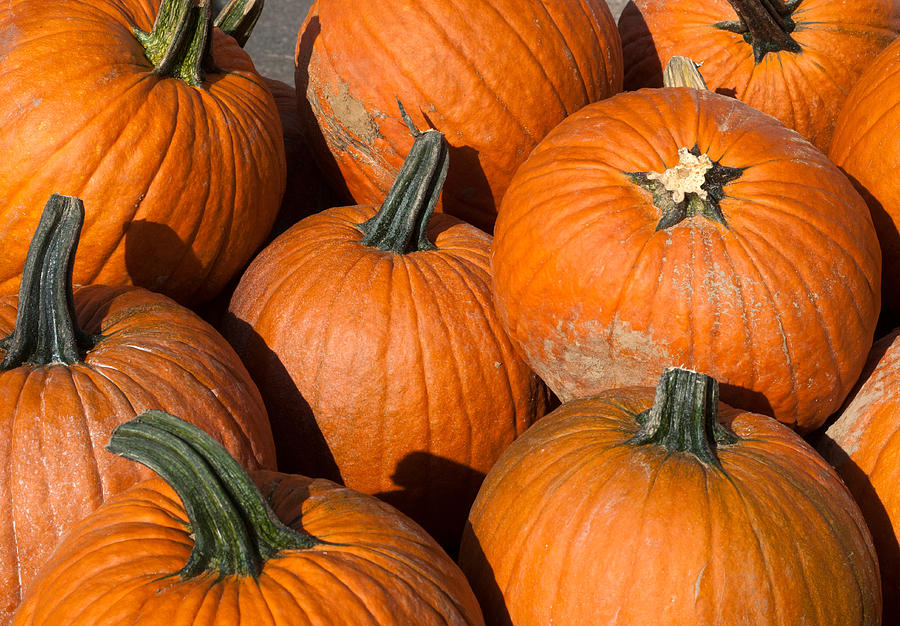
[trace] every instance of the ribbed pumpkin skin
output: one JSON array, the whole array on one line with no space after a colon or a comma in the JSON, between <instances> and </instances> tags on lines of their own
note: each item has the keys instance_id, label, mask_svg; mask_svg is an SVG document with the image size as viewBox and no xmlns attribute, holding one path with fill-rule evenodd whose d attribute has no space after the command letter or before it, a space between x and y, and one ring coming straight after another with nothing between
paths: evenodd
<instances>
[{"instance_id":1,"label":"ribbed pumpkin skin","mask_svg":"<svg viewBox=\"0 0 900 626\"><path fill-rule=\"evenodd\" d=\"M667 451L662 445L631 446L624 443L640 429L634 416L652 406L654 389L626 388L566 404L542 419L507 449L487 476L470 515L460 551L460 564L473 586L488 624L526 626L551 624L880 624L881 598L876 557L862 516L835 472L800 437L766 416L741 412L720 404L720 420L745 440L716 449L723 470L718 471L688 453Z\"/></svg>"},{"instance_id":2,"label":"ribbed pumpkin skin","mask_svg":"<svg viewBox=\"0 0 900 626\"><path fill-rule=\"evenodd\" d=\"M419 128L435 128L444 134L451 146L451 161L442 201L443 210L487 230L492 226L500 200L514 172L538 141L567 115L590 103L622 90L621 43L607 3L597 0L482 0L465 5L447 0L370 0L364 3L341 0L320 0L312 4L298 36L295 81L303 115L312 128L319 128L325 144L316 146L333 179L342 177L347 190L357 204L377 204L384 198L413 142L396 108L398 98Z\"/></svg>"},{"instance_id":3,"label":"ribbed pumpkin skin","mask_svg":"<svg viewBox=\"0 0 900 626\"><path fill-rule=\"evenodd\" d=\"M232 575L218 581L215 573L181 581L176 574L184 566L193 546L186 515L177 495L160 479L151 479L106 503L71 532L49 562L15 618L15 625L47 626L131 624L145 626L214 626L437 625L480 625L484 623L472 592L455 563L417 526L385 504L325 480L258 471L253 476L279 518L295 528L330 543L307 550L286 550L267 562L257 579Z\"/></svg>"},{"instance_id":4,"label":"ribbed pumpkin skin","mask_svg":"<svg viewBox=\"0 0 900 626\"><path fill-rule=\"evenodd\" d=\"M836 421L826 431L818 449L834 465L858 503L872 532L881 567L882 583L885 594L884 624L892 624L900 621L900 526L900 494L896 488L900 479L900 378L900 328L875 343L860 382Z\"/></svg>"},{"instance_id":5,"label":"ribbed pumpkin skin","mask_svg":"<svg viewBox=\"0 0 900 626\"><path fill-rule=\"evenodd\" d=\"M900 267L900 187L894 182L900 164L900 148L896 139L896 132L900 124L900 96L897 92L896 82L900 73L900 41L896 41L872 62L870 67L854 86L837 121L834 138L828 157L857 183L869 206L878 234L883 256L883 265L886 269ZM900 282L896 271L885 271L882 293L884 309L894 323L900 324Z\"/></svg>"},{"instance_id":6,"label":"ribbed pumpkin skin","mask_svg":"<svg viewBox=\"0 0 900 626\"><path fill-rule=\"evenodd\" d=\"M377 207L333 208L303 220L278 238L253 261L236 289L222 329L259 385L273 424L281 471L340 479L350 488L380 496L413 518L445 546L455 543L482 478L503 449L545 411L543 387L517 354L496 317L490 297L489 236L447 215L434 214L428 232L437 249L400 255L364 246L357 226L373 215Z\"/></svg>"},{"instance_id":7,"label":"ribbed pumpkin skin","mask_svg":"<svg viewBox=\"0 0 900 626\"><path fill-rule=\"evenodd\" d=\"M244 467L275 467L274 446L262 399L242 364L226 342L197 316L163 296L142 289L93 286L76 289L75 300L79 323L87 333L101 333L106 337L87 354L82 365L22 366L0 374L0 526L0 624L8 624L20 597L20 583L27 585L61 536L74 523L96 508L104 499L153 474L147 470L102 450L114 427L150 407L180 412L186 419L216 436ZM11 333L16 314L16 297L0 299L0 337Z\"/></svg>"},{"instance_id":8,"label":"ribbed pumpkin skin","mask_svg":"<svg viewBox=\"0 0 900 626\"><path fill-rule=\"evenodd\" d=\"M660 88L624 93L581 110L547 136L518 171L503 202L496 227L492 261L494 295L500 317L532 367L564 401L624 385L653 385L664 368L674 363L710 374L721 382L724 402L770 415L807 431L816 428L841 404L861 370L871 343L880 306L880 255L876 235L864 203L849 181L814 147L772 119L729 97L690 89ZM744 168L739 178L725 185L720 207L728 227L697 216L657 232L660 214L649 193L630 180L627 172L660 172L679 163L678 149L696 146L726 167Z\"/></svg>"},{"instance_id":9,"label":"ribbed pumpkin skin","mask_svg":"<svg viewBox=\"0 0 900 626\"><path fill-rule=\"evenodd\" d=\"M130 28L131 23L149 31L157 3L146 0L75 2L67 0L21 0L4 4L0 14L0 148L6 156L0 164L0 237L4 250L0 263L0 293L15 293L28 245L47 197L53 192L81 197L87 212L75 268L75 283L136 284L168 294L180 302L195 304L212 298L248 260L265 238L274 220L285 185L284 149L277 109L265 83L236 42L216 30L213 34L213 57L223 73L209 74L201 89L177 79L158 77Z\"/></svg>"},{"instance_id":10,"label":"ribbed pumpkin skin","mask_svg":"<svg viewBox=\"0 0 900 626\"><path fill-rule=\"evenodd\" d=\"M718 22L737 21L737 15L727 0L633 0L623 12L618 24L624 48L625 89L662 86L662 69L673 55L686 56L703 65L701 71L710 89L732 96L775 117L788 127L796 130L823 151L827 151L837 116L848 93L867 66L900 32L900 4L895 0L855 0L851 2L832 0L803 0L793 14L796 27L790 36L803 50L799 53L789 51L769 52L756 64L752 47L740 34L714 27Z\"/></svg>"}]
</instances>

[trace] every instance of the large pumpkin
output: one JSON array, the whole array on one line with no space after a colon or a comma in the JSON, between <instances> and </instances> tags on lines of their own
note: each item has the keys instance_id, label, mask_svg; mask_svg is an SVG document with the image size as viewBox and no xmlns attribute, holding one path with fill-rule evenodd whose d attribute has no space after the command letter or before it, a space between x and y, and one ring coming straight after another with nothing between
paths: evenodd
<instances>
[{"instance_id":1,"label":"large pumpkin","mask_svg":"<svg viewBox=\"0 0 900 626\"><path fill-rule=\"evenodd\" d=\"M108 626L126 624L145 626L189 626L201 624L220 626L390 626L484 626L478 604L458 567L420 527L385 503L324 480L272 472L247 473L207 434L168 414L152 410L115 430L108 449L152 467L163 479L148 480L115 497L75 527L61 543L32 586L14 622L18 626Z\"/></svg>"},{"instance_id":2,"label":"large pumpkin","mask_svg":"<svg viewBox=\"0 0 900 626\"><path fill-rule=\"evenodd\" d=\"M884 624L900 624L900 493L897 488L900 483L900 327L873 345L865 371L847 404L825 432L817 447L836 468L860 506L873 536L880 562L885 601Z\"/></svg>"},{"instance_id":3,"label":"large pumpkin","mask_svg":"<svg viewBox=\"0 0 900 626\"><path fill-rule=\"evenodd\" d=\"M209 2L164 0L156 26L158 0L136 0L76 2L65 0L15 0L0 7L0 151L6 156L0 162L0 292L11 293L16 289L30 237L38 221L44 200L55 192L81 197L87 208L83 237L74 271L76 283L135 284L166 293L184 304L211 299L247 262L266 237L276 215L285 183L285 158L278 113L269 90L237 43L208 24Z\"/></svg>"},{"instance_id":4,"label":"large pumpkin","mask_svg":"<svg viewBox=\"0 0 900 626\"><path fill-rule=\"evenodd\" d=\"M341 181L356 204L380 204L395 179L412 142L396 109L396 100L402 101L419 127L432 127L444 133L451 147L451 161L442 205L444 210L484 229L491 228L500 201L514 171L540 139L564 117L587 104L622 90L621 43L611 14L604 0L474 0L463 4L439 0L319 0L313 3L301 28L297 43L296 86L305 119L319 134L318 155L337 186Z\"/></svg>"},{"instance_id":5,"label":"large pumpkin","mask_svg":"<svg viewBox=\"0 0 900 626\"><path fill-rule=\"evenodd\" d=\"M896 271L900 266L900 186L895 181L900 163L900 142L896 139L900 124L900 91L896 88L900 77L900 41L896 41L874 60L850 93L838 119L829 156L857 185L867 202L879 237L885 271L882 293L886 328L892 328L900 323L900 272Z\"/></svg>"},{"instance_id":6,"label":"large pumpkin","mask_svg":"<svg viewBox=\"0 0 900 626\"><path fill-rule=\"evenodd\" d=\"M253 261L236 289L222 330L259 384L271 418L282 471L332 478L360 491L381 496L417 521L447 548L454 551L467 512L483 476L503 449L544 411L543 387L518 355L500 325L490 299L489 235L446 214L432 214L447 167L448 149L440 132L429 130L418 135L402 171L383 205L331 208L303 220L280 236Z\"/></svg>"},{"instance_id":7,"label":"large pumpkin","mask_svg":"<svg viewBox=\"0 0 900 626\"><path fill-rule=\"evenodd\" d=\"M662 69L673 55L687 56L702 64L703 73L711 89L735 97L777 118L788 127L796 130L822 150L828 149L835 120L847 94L867 65L900 31L900 3L894 0L681 0L634 0L624 8L619 23L624 52L626 89L662 86Z\"/></svg>"},{"instance_id":8,"label":"large pumpkin","mask_svg":"<svg viewBox=\"0 0 900 626\"><path fill-rule=\"evenodd\" d=\"M84 210L76 199L54 196L49 202L30 250L19 297L0 298L0 353L0 601L0 624L8 624L23 586L27 585L66 529L109 497L147 476L147 472L102 450L114 427L150 407L180 412L185 418L215 434L245 467L275 468L274 447L264 405L246 370L225 340L197 316L166 297L135 287L83 286L72 291L71 267Z\"/></svg>"},{"instance_id":9,"label":"large pumpkin","mask_svg":"<svg viewBox=\"0 0 900 626\"><path fill-rule=\"evenodd\" d=\"M507 449L489 473L473 507L460 551L460 564L472 584L489 624L522 626L619 624L636 625L829 624L878 625L881 617L881 597L876 556L862 515L834 470L796 434L766 416L743 412L719 403L715 379L673 367L665 372L656 387L621 389L567 403L539 421Z\"/></svg>"},{"instance_id":10,"label":"large pumpkin","mask_svg":"<svg viewBox=\"0 0 900 626\"><path fill-rule=\"evenodd\" d=\"M772 415L805 431L815 428L839 407L861 370L872 341L880 304L880 254L876 234L864 202L848 180L820 151L772 118L732 98L706 91L680 87L630 91L582 109L551 132L519 169L503 201L496 226L492 263L495 301L504 324L534 369L564 401L627 385L652 385L666 366L676 363L713 374L723 385L723 399L733 405Z\"/></svg>"}]
</instances>

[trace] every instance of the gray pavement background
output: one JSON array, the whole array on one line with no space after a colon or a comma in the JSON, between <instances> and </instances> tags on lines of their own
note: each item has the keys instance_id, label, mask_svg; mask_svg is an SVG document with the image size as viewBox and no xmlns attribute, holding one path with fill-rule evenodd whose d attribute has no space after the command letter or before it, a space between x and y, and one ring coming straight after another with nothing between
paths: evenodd
<instances>
[{"instance_id":1,"label":"gray pavement background","mask_svg":"<svg viewBox=\"0 0 900 626\"><path fill-rule=\"evenodd\" d=\"M313 0L266 0L262 13L251 37L245 48L251 56L259 72L265 76L277 79L293 86L293 55L300 26ZM627 0L608 0L608 4L617 19ZM225 0L214 0L214 6L219 7L225 4ZM367 0L348 0L354 2L364 2Z\"/></svg>"}]
</instances>

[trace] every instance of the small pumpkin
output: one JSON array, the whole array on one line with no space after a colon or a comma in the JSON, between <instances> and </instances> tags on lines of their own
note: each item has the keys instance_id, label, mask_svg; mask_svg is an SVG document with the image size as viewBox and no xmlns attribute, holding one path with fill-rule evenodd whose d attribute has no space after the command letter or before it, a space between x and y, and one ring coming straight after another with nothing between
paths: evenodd
<instances>
[{"instance_id":1,"label":"small pumpkin","mask_svg":"<svg viewBox=\"0 0 900 626\"><path fill-rule=\"evenodd\" d=\"M900 41L896 41L871 62L850 93L836 123L834 139L828 154L830 159L852 179L866 200L876 227L883 255L884 277L882 288L884 313L883 325L887 330L900 324L900 276L893 269L900 268L900 188L895 181L900 163L900 147L896 139L900 121L900 95L896 87L900 74Z\"/></svg>"},{"instance_id":2,"label":"small pumpkin","mask_svg":"<svg viewBox=\"0 0 900 626\"><path fill-rule=\"evenodd\" d=\"M84 286L72 290L72 264L85 211L79 199L54 195L48 201L27 258L19 296L0 298L0 399L0 575L0 624L8 624L23 591L65 530L113 495L148 475L138 467L102 450L113 428L151 406L179 412L186 418L215 434L243 465L252 468L275 468L273 439L260 395L238 357L223 338L196 315L162 295L136 287Z\"/></svg>"},{"instance_id":3,"label":"small pumpkin","mask_svg":"<svg viewBox=\"0 0 900 626\"><path fill-rule=\"evenodd\" d=\"M0 14L0 149L8 156L0 161L0 236L5 253L0 258L0 293L15 293L31 234L39 219L42 203L53 191L80 197L89 209L73 274L76 283L135 284L164 293L184 304L196 305L212 298L249 261L272 227L285 185L285 157L278 112L263 79L234 40L211 26L210 3L187 0L136 0L76 2L65 0L17 0L3 4Z\"/></svg>"},{"instance_id":4,"label":"small pumpkin","mask_svg":"<svg viewBox=\"0 0 900 626\"><path fill-rule=\"evenodd\" d=\"M885 600L884 624L900 623L900 513L900 495L897 490L900 479L900 371L900 327L874 344L863 374L845 406L820 438L817 447L826 459L834 465L858 503L872 532L881 567L881 574Z\"/></svg>"},{"instance_id":5,"label":"small pumpkin","mask_svg":"<svg viewBox=\"0 0 900 626\"><path fill-rule=\"evenodd\" d=\"M162 477L143 482L107 502L68 533L31 587L13 623L17 626L106 626L110 624L139 624L143 626L177 626L190 624L295 626L301 624L332 625L484 625L477 603L459 568L420 527L388 505L325 480L271 472L246 473L208 434L165 412L150 411L116 429L108 446L111 451L149 466Z\"/></svg>"},{"instance_id":6,"label":"small pumpkin","mask_svg":"<svg viewBox=\"0 0 900 626\"><path fill-rule=\"evenodd\" d=\"M368 0L362 3L343 0L318 0L311 5L297 38L295 82L302 116L322 168L336 190L346 190L347 200L363 206L383 201L413 143L400 116L396 114L395 100L403 101L416 124L443 132L451 146L451 161L440 209L489 231L501 199L517 166L523 161L539 140L567 115L590 103L622 90L621 46L613 17L604 0L477 0L458 5L437 0Z\"/></svg>"},{"instance_id":7,"label":"small pumpkin","mask_svg":"<svg viewBox=\"0 0 900 626\"><path fill-rule=\"evenodd\" d=\"M471 512L458 559L470 581L489 624L527 626L551 624L880 624L882 601L875 551L862 515L835 471L796 434L766 416L740 411L718 402L718 387L714 378L674 367L662 374L657 387L618 389L567 403L550 413L509 446L487 476Z\"/></svg>"},{"instance_id":8,"label":"small pumpkin","mask_svg":"<svg viewBox=\"0 0 900 626\"><path fill-rule=\"evenodd\" d=\"M626 89L662 86L662 70L672 56L685 55L701 64L710 89L736 98L772 116L805 137L823 151L828 150L835 121L847 94L866 67L900 32L900 5L894 0L855 0L849 3L836 0L634 0L625 7L618 23L623 43Z\"/></svg>"},{"instance_id":9,"label":"small pumpkin","mask_svg":"<svg viewBox=\"0 0 900 626\"><path fill-rule=\"evenodd\" d=\"M500 318L530 365L563 401L621 386L651 385L671 362L708 372L723 384L723 399L733 405L771 415L804 431L815 429L840 406L861 371L873 338L880 307L881 256L875 230L864 202L847 178L816 148L772 118L730 97L684 86L629 91L588 106L559 124L535 149L518 171L503 201L496 225L492 259L494 297Z\"/></svg>"},{"instance_id":10,"label":"small pumpkin","mask_svg":"<svg viewBox=\"0 0 900 626\"><path fill-rule=\"evenodd\" d=\"M490 236L446 214L432 214L447 170L448 146L437 130L417 131L409 121L415 144L383 205L332 208L300 221L261 252L245 273L235 291L221 329L258 382L271 418L282 471L328 477L362 492L379 495L417 521L448 549L454 551L469 507L485 474L504 447L545 411L544 387L516 352L499 323L491 301L489 264Z\"/></svg>"}]
</instances>

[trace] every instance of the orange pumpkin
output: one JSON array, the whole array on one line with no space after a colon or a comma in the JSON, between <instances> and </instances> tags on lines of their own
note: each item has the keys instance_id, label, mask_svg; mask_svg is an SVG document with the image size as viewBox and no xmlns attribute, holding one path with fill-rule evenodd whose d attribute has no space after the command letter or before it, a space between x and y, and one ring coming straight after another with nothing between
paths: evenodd
<instances>
[{"instance_id":1,"label":"orange pumpkin","mask_svg":"<svg viewBox=\"0 0 900 626\"><path fill-rule=\"evenodd\" d=\"M625 89L662 86L662 69L673 55L684 55L701 64L704 76L712 90L734 97L777 118L788 127L797 131L822 150L828 150L835 121L848 92L871 60L894 39L900 30L900 5L894 0L855 0L848 2L833 0L633 0L624 10L619 21L625 60Z\"/></svg>"},{"instance_id":2,"label":"orange pumpkin","mask_svg":"<svg viewBox=\"0 0 900 626\"><path fill-rule=\"evenodd\" d=\"M0 10L0 150L9 157L0 162L0 293L15 292L30 237L38 221L43 201L54 191L80 197L89 208L73 276L77 283L134 284L168 294L180 302L195 304L211 299L249 260L271 229L285 185L285 156L277 109L268 88L236 41L209 26L209 2L163 1L157 17L158 0L71 2L67 0L14 0Z\"/></svg>"},{"instance_id":3,"label":"orange pumpkin","mask_svg":"<svg viewBox=\"0 0 900 626\"><path fill-rule=\"evenodd\" d=\"M604 0L478 0L464 5L443 0L368 0L364 2L318 0L312 4L298 36L295 80L303 118L318 156L335 189L345 189L350 200L362 205L381 203L394 180L412 143L394 102L401 100L418 126L441 130L451 145L451 161L441 206L443 210L489 231L501 199L514 171L539 140L567 115L590 103L622 90L621 46L613 17Z\"/></svg>"},{"instance_id":4,"label":"orange pumpkin","mask_svg":"<svg viewBox=\"0 0 900 626\"><path fill-rule=\"evenodd\" d=\"M356 490L378 495L415 519L448 549L455 550L465 517L483 476L503 449L545 410L543 387L515 351L499 323L491 302L489 263L490 236L445 214L432 214L447 169L448 149L441 132L428 130L419 134L395 185L382 205L332 208L304 219L280 236L255 259L237 286L222 329L258 383L270 414L282 471L333 478Z\"/></svg>"},{"instance_id":5,"label":"orange pumpkin","mask_svg":"<svg viewBox=\"0 0 900 626\"><path fill-rule=\"evenodd\" d=\"M539 421L507 449L489 473L472 509L458 560L471 583L489 624L527 626L554 624L837 624L880 625L882 601L875 550L859 509L833 469L797 435L770 418L720 405L715 379L673 367L664 373L656 388L625 388L567 403Z\"/></svg>"},{"instance_id":6,"label":"orange pumpkin","mask_svg":"<svg viewBox=\"0 0 900 626\"><path fill-rule=\"evenodd\" d=\"M15 619L16 626L106 626L119 623L146 626L186 626L204 623L222 626L372 625L484 625L476 600L457 566L423 530L387 504L327 481L271 472L254 472L250 477L209 435L179 419L160 411L149 411L114 431L109 450L148 465L163 478L147 480L107 502L70 531L36 579Z\"/></svg>"},{"instance_id":7,"label":"orange pumpkin","mask_svg":"<svg viewBox=\"0 0 900 626\"><path fill-rule=\"evenodd\" d=\"M900 327L875 343L859 383L835 421L827 428L817 447L836 468L861 508L873 536L881 567L882 582L885 593L884 624L900 623L900 556L900 494L897 489L900 478Z\"/></svg>"},{"instance_id":8,"label":"orange pumpkin","mask_svg":"<svg viewBox=\"0 0 900 626\"><path fill-rule=\"evenodd\" d=\"M900 187L895 181L900 162L900 146L896 140L897 130L900 126L900 94L895 86L900 76L900 41L896 41L873 61L850 93L837 121L834 138L828 157L853 180L867 202L877 230L882 252L885 272L882 288L884 315L883 326L888 329L900 324L900 275L892 269L900 268Z\"/></svg>"},{"instance_id":9,"label":"orange pumpkin","mask_svg":"<svg viewBox=\"0 0 900 626\"><path fill-rule=\"evenodd\" d=\"M260 395L234 351L209 325L165 296L134 287L85 286L73 290L71 282L72 264L84 211L77 198L51 197L30 249L19 297L0 298L0 336L7 336L0 344L0 607L0 624L8 624L24 586L28 584L65 530L113 494L148 476L147 472L102 450L113 428L151 406L176 411L217 436L245 467L275 468L274 444Z\"/></svg>"},{"instance_id":10,"label":"orange pumpkin","mask_svg":"<svg viewBox=\"0 0 900 626\"><path fill-rule=\"evenodd\" d=\"M551 131L519 169L503 201L496 225L492 262L494 297L502 321L532 367L563 401L621 386L651 385L672 362L711 373L723 384L723 399L733 405L771 415L804 431L816 429L842 402L860 373L873 337L880 306L881 254L868 209L851 184L820 151L772 118L736 100L715 93L681 87L630 91L584 108Z\"/></svg>"}]
</instances>

